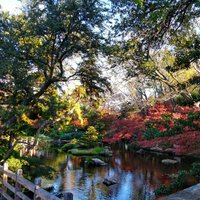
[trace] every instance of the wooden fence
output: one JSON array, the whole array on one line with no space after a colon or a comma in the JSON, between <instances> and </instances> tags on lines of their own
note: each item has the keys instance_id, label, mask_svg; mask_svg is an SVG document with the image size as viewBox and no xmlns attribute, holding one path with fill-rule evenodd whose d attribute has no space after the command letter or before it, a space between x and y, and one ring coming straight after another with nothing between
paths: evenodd
<instances>
[{"instance_id":1,"label":"wooden fence","mask_svg":"<svg viewBox=\"0 0 200 200\"><path fill-rule=\"evenodd\" d=\"M22 177L22 170L20 169L15 173L11 172L13 171L8 170L8 164L6 163L2 166L0 166L0 174L1 172L0 181L1 186L0 189L0 200L28 200L62 200L54 195L53 195L41 188L41 179L37 179L35 183L35 184ZM64 196L64 200L73 200L73 194L71 193L65 193ZM29 195L26 195L28 191Z\"/></svg>"}]
</instances>

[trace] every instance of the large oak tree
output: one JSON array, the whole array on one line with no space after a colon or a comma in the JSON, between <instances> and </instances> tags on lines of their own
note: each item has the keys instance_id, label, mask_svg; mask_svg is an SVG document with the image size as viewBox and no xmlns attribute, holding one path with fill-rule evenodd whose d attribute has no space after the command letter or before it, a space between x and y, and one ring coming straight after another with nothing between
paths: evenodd
<instances>
[{"instance_id":1,"label":"large oak tree","mask_svg":"<svg viewBox=\"0 0 200 200\"><path fill-rule=\"evenodd\" d=\"M0 106L1 111L0 124L1 135L8 135L10 139L9 148L13 149L13 140L17 138L17 132L21 133L20 121L24 113L30 118L34 119L33 113L37 112L39 102L44 105L50 103L48 99L52 93L62 86L62 83L68 83L72 80L77 80L90 92L94 95L107 89L109 85L106 79L102 76L101 71L96 63L97 58L103 45L105 44L103 36L103 23L105 20L104 7L101 1L91 0L79 0L75 1L69 0L33 0L29 1L23 1L24 6L21 13L17 15L11 15L6 12L0 11L0 97L1 101Z\"/></svg>"}]
</instances>

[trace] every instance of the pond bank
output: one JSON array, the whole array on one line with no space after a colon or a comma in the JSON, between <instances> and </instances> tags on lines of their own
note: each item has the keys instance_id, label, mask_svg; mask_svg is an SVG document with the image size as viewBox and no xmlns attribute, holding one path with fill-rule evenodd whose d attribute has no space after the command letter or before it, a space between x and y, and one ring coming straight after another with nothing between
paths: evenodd
<instances>
[{"instance_id":1,"label":"pond bank","mask_svg":"<svg viewBox=\"0 0 200 200\"><path fill-rule=\"evenodd\" d=\"M176 193L170 195L166 197L162 198L162 200L199 200L200 198L200 183L198 184L197 184L191 187L185 189Z\"/></svg>"}]
</instances>

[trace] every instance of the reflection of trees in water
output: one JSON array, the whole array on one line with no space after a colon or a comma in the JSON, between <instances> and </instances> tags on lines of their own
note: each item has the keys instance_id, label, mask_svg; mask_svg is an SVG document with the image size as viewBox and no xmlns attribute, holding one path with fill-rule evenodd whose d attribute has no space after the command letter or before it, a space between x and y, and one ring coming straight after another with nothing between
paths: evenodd
<instances>
[{"instance_id":1,"label":"reflection of trees in water","mask_svg":"<svg viewBox=\"0 0 200 200\"><path fill-rule=\"evenodd\" d=\"M62 189L65 191L70 190L76 186L77 178L77 168L80 167L81 159L81 158L76 157L74 158L68 155L67 154L66 162L64 162L62 167L61 169L62 185Z\"/></svg>"},{"instance_id":2,"label":"reflection of trees in water","mask_svg":"<svg viewBox=\"0 0 200 200\"><path fill-rule=\"evenodd\" d=\"M44 155L44 157L40 158L45 160L45 165L53 167L55 170L59 172L62 164L66 161L66 154L62 154L49 153L46 155Z\"/></svg>"},{"instance_id":3,"label":"reflection of trees in water","mask_svg":"<svg viewBox=\"0 0 200 200\"><path fill-rule=\"evenodd\" d=\"M85 167L83 163L84 163L85 158L73 156L69 156L64 160L62 165L60 165L61 179L62 187L61 185L62 190L66 191L70 191L74 193L74 198L80 200L107 200L111 199L120 200L124 199L127 200L132 200L145 199L152 200L152 194L155 188L162 183L169 181L168 176L162 176L177 171L177 166L166 166L160 163L161 159L157 157L153 156L145 155L139 155L132 152L126 151L122 148L113 152L113 157L109 158L107 166L97 167ZM102 183L105 177L115 177L118 179L118 183L112 186L108 187L103 184Z\"/></svg>"},{"instance_id":4,"label":"reflection of trees in water","mask_svg":"<svg viewBox=\"0 0 200 200\"><path fill-rule=\"evenodd\" d=\"M161 158L155 157L156 156L134 154L133 152L125 151L122 148L120 152L120 150L115 151L111 161L111 165L114 170L116 174L118 174L120 180L120 184L117 185L114 193L120 191L122 187L121 183L126 184L125 182L127 174L131 173L133 177L133 181L128 184L127 187L128 188L132 187L132 193L134 193L134 197L129 199L149 199L154 198L150 196L152 196L153 192L157 186L158 186L162 183L165 183L169 181L169 177L165 175L167 174L171 174L177 172L177 171L180 166L181 165L166 166L161 163Z\"/></svg>"}]
</instances>

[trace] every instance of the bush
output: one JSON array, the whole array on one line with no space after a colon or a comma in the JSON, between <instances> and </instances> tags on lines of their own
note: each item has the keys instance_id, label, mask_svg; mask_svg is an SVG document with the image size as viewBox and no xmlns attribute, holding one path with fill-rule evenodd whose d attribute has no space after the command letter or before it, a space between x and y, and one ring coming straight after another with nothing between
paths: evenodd
<instances>
[{"instance_id":1,"label":"bush","mask_svg":"<svg viewBox=\"0 0 200 200\"><path fill-rule=\"evenodd\" d=\"M172 117L173 117L171 113L165 112L167 113L163 113L161 116L162 121L163 120L168 124L172 121Z\"/></svg>"},{"instance_id":2,"label":"bush","mask_svg":"<svg viewBox=\"0 0 200 200\"><path fill-rule=\"evenodd\" d=\"M155 192L155 196L157 197L167 195L171 193L169 188L164 185L162 185L153 192Z\"/></svg>"},{"instance_id":3,"label":"bush","mask_svg":"<svg viewBox=\"0 0 200 200\"><path fill-rule=\"evenodd\" d=\"M144 131L144 135L145 139L149 140L154 139L161 136L161 135L160 131L156 128L154 127L150 127L152 128L149 128Z\"/></svg>"},{"instance_id":4,"label":"bush","mask_svg":"<svg viewBox=\"0 0 200 200\"><path fill-rule=\"evenodd\" d=\"M83 145L84 145L88 147L94 147L98 145L99 141L100 135L95 128L96 127L90 126L89 126L87 130L83 135L80 140L82 146Z\"/></svg>"},{"instance_id":5,"label":"bush","mask_svg":"<svg viewBox=\"0 0 200 200\"><path fill-rule=\"evenodd\" d=\"M195 102L196 102L200 101L200 90L198 89L195 90L191 93L193 94L191 94L194 101Z\"/></svg>"},{"instance_id":6,"label":"bush","mask_svg":"<svg viewBox=\"0 0 200 200\"><path fill-rule=\"evenodd\" d=\"M181 106L191 106L195 103L193 102L197 102L200 101L200 92L197 88L197 90L195 90L191 93L192 99L185 98L182 96L178 96L175 101L176 101L177 104Z\"/></svg>"},{"instance_id":7,"label":"bush","mask_svg":"<svg viewBox=\"0 0 200 200\"><path fill-rule=\"evenodd\" d=\"M189 173L183 170L181 171L179 171L178 174L175 174L171 175L171 182L169 186L170 187L164 186L166 185L161 185L160 187L155 190L155 193L156 197L157 197L170 194L178 190L185 189L183 188L187 187L187 178L189 174Z\"/></svg>"},{"instance_id":8,"label":"bush","mask_svg":"<svg viewBox=\"0 0 200 200\"><path fill-rule=\"evenodd\" d=\"M172 181L169 187L171 192L175 191L173 190L177 190L184 189L185 188L187 184L186 182L186 178L188 174L189 173L183 170L182 170L180 171L179 171L177 175L172 175L171 178L172 180L170 181Z\"/></svg>"},{"instance_id":9,"label":"bush","mask_svg":"<svg viewBox=\"0 0 200 200\"><path fill-rule=\"evenodd\" d=\"M173 135L179 134L183 133L183 129L188 125L188 122L186 120L182 119L179 119L174 122L174 126L172 130L173 131Z\"/></svg>"},{"instance_id":10,"label":"bush","mask_svg":"<svg viewBox=\"0 0 200 200\"><path fill-rule=\"evenodd\" d=\"M176 103L177 104L181 106L192 106L194 103L192 99L185 98L182 96L180 96L175 99Z\"/></svg>"},{"instance_id":11,"label":"bush","mask_svg":"<svg viewBox=\"0 0 200 200\"><path fill-rule=\"evenodd\" d=\"M188 120L192 121L196 120L200 120L200 111L190 111L188 114Z\"/></svg>"},{"instance_id":12,"label":"bush","mask_svg":"<svg viewBox=\"0 0 200 200\"><path fill-rule=\"evenodd\" d=\"M22 169L23 165L28 165L29 164L26 160L14 158L15 157L10 157L12 158L9 158L7 162L8 162L9 170L14 171L12 172L16 172L18 169Z\"/></svg>"},{"instance_id":13,"label":"bush","mask_svg":"<svg viewBox=\"0 0 200 200\"><path fill-rule=\"evenodd\" d=\"M54 139L69 140L76 138L77 139L81 138L84 132L82 131L77 131L73 130L73 132L54 131L50 133L49 137L53 138Z\"/></svg>"},{"instance_id":14,"label":"bush","mask_svg":"<svg viewBox=\"0 0 200 200\"><path fill-rule=\"evenodd\" d=\"M64 144L61 149L63 149L61 150L66 152L71 149L77 148L80 146L78 144L74 144L68 143L69 144Z\"/></svg>"},{"instance_id":15,"label":"bush","mask_svg":"<svg viewBox=\"0 0 200 200\"><path fill-rule=\"evenodd\" d=\"M193 163L192 165L192 169L190 170L190 174L195 177L199 182L200 180L200 163Z\"/></svg>"},{"instance_id":16,"label":"bush","mask_svg":"<svg viewBox=\"0 0 200 200\"><path fill-rule=\"evenodd\" d=\"M105 123L101 122L97 122L94 127L95 127L96 130L100 132L103 131L106 127Z\"/></svg>"},{"instance_id":17,"label":"bush","mask_svg":"<svg viewBox=\"0 0 200 200\"><path fill-rule=\"evenodd\" d=\"M74 139L71 140L70 143L64 144L62 147L62 151L63 151L67 152L68 150L78 148L79 147L78 140L74 138Z\"/></svg>"}]
</instances>

